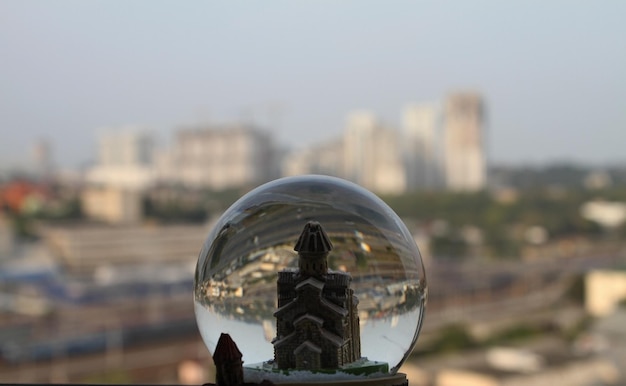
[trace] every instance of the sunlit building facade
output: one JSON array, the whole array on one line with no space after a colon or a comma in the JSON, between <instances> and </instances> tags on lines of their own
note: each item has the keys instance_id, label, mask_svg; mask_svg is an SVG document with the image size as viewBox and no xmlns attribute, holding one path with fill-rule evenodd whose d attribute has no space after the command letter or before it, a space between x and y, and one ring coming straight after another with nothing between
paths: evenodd
<instances>
[{"instance_id":1,"label":"sunlit building facade","mask_svg":"<svg viewBox=\"0 0 626 386\"><path fill-rule=\"evenodd\" d=\"M428 189L434 189L440 187L441 183L441 160L439 148L438 123L439 110L435 104L423 104L421 105L411 105L406 107L404 111L402 123L404 138L404 144L406 175L407 190Z\"/></svg>"},{"instance_id":2,"label":"sunlit building facade","mask_svg":"<svg viewBox=\"0 0 626 386\"><path fill-rule=\"evenodd\" d=\"M269 134L252 127L241 125L232 126L182 129L177 132L174 146L171 153L172 173L167 179L192 188L206 188L218 190L257 184L265 182L276 177L278 173L276 149Z\"/></svg>"},{"instance_id":3,"label":"sunlit building facade","mask_svg":"<svg viewBox=\"0 0 626 386\"><path fill-rule=\"evenodd\" d=\"M356 112L349 115L344 136L344 177L368 189L378 193L403 193L406 189L405 173L399 136L397 131L380 124L374 115L368 112Z\"/></svg>"},{"instance_id":4,"label":"sunlit building facade","mask_svg":"<svg viewBox=\"0 0 626 386\"><path fill-rule=\"evenodd\" d=\"M88 170L86 177L88 183L102 186L136 190L141 190L146 188L154 182L153 158L155 149L155 142L152 134L141 128L133 127L124 127L119 129L105 131L98 137L98 155L96 164Z\"/></svg>"},{"instance_id":5,"label":"sunlit building facade","mask_svg":"<svg viewBox=\"0 0 626 386\"><path fill-rule=\"evenodd\" d=\"M486 162L485 149L484 106L481 96L473 93L457 93L451 95L446 99L444 113L443 144L445 183L447 189L459 191L477 191L486 187Z\"/></svg>"},{"instance_id":6,"label":"sunlit building facade","mask_svg":"<svg viewBox=\"0 0 626 386\"><path fill-rule=\"evenodd\" d=\"M343 171L343 155L344 145L341 138L294 151L287 155L282 163L282 174L285 176L292 176L308 174L316 174L336 176L341 176Z\"/></svg>"}]
</instances>

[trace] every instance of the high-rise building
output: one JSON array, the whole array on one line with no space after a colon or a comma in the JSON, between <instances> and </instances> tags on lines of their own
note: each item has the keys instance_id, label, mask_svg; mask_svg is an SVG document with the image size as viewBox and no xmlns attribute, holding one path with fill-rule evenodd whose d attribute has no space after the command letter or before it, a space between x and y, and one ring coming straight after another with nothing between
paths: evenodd
<instances>
[{"instance_id":1,"label":"high-rise building","mask_svg":"<svg viewBox=\"0 0 626 386\"><path fill-rule=\"evenodd\" d=\"M40 178L47 179L52 177L53 169L53 159L52 148L49 141L45 139L39 139L34 145L32 150L32 154L34 163L34 171L36 175Z\"/></svg>"},{"instance_id":2,"label":"high-rise building","mask_svg":"<svg viewBox=\"0 0 626 386\"><path fill-rule=\"evenodd\" d=\"M374 115L368 112L356 112L349 115L344 136L344 177L368 189L378 193L403 193L406 188L405 174L399 137L397 131L380 124Z\"/></svg>"},{"instance_id":3,"label":"high-rise building","mask_svg":"<svg viewBox=\"0 0 626 386\"><path fill-rule=\"evenodd\" d=\"M276 177L278 173L276 150L269 134L248 126L240 125L235 126L183 129L178 131L171 156L175 174L167 178L189 187L214 189L218 190L262 183Z\"/></svg>"},{"instance_id":4,"label":"high-rise building","mask_svg":"<svg viewBox=\"0 0 626 386\"><path fill-rule=\"evenodd\" d=\"M473 93L457 93L449 96L445 101L443 139L444 165L446 188L459 191L474 191L483 189L486 185L486 169L484 115L484 105L480 95Z\"/></svg>"},{"instance_id":5,"label":"high-rise building","mask_svg":"<svg viewBox=\"0 0 626 386\"><path fill-rule=\"evenodd\" d=\"M404 146L407 187L408 190L424 189L433 189L441 186L441 169L440 144L438 132L438 110L435 105L427 104L421 105L411 105L405 108L403 116Z\"/></svg>"},{"instance_id":6,"label":"high-rise building","mask_svg":"<svg viewBox=\"0 0 626 386\"><path fill-rule=\"evenodd\" d=\"M143 130L132 127L123 128L119 131L112 131L104 133L99 137L98 156L98 164L102 166L151 166L152 162L155 142L152 135Z\"/></svg>"},{"instance_id":7,"label":"high-rise building","mask_svg":"<svg viewBox=\"0 0 626 386\"><path fill-rule=\"evenodd\" d=\"M285 176L291 176L307 174L317 174L341 177L343 172L344 145L342 140L340 138L333 140L294 151L286 156L282 164L282 174Z\"/></svg>"},{"instance_id":8,"label":"high-rise building","mask_svg":"<svg viewBox=\"0 0 626 386\"><path fill-rule=\"evenodd\" d=\"M143 129L134 127L125 127L118 130L107 131L101 134L98 140L98 158L96 164L87 173L86 178L89 183L104 186L138 190L144 189L154 182L153 158L155 147L155 142L153 136Z\"/></svg>"}]
</instances>

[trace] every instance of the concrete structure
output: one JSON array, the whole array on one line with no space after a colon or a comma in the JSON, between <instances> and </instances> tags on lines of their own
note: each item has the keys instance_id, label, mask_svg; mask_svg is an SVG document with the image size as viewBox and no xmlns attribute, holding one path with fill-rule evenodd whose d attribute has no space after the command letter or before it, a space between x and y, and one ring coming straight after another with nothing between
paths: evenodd
<instances>
[{"instance_id":1,"label":"concrete structure","mask_svg":"<svg viewBox=\"0 0 626 386\"><path fill-rule=\"evenodd\" d=\"M232 126L183 129L178 131L172 151L173 175L160 176L165 180L177 182L190 188L206 188L218 190L242 186L257 185L275 178L278 174L276 151L270 135L252 127L240 125Z\"/></svg>"},{"instance_id":2,"label":"concrete structure","mask_svg":"<svg viewBox=\"0 0 626 386\"><path fill-rule=\"evenodd\" d=\"M15 244L15 236L8 217L6 217L4 213L0 210L0 260L12 254Z\"/></svg>"},{"instance_id":3,"label":"concrete structure","mask_svg":"<svg viewBox=\"0 0 626 386\"><path fill-rule=\"evenodd\" d=\"M622 225L626 219L626 203L615 201L593 200L583 204L580 211L582 216L586 219L595 222L608 229L614 229Z\"/></svg>"},{"instance_id":4,"label":"concrete structure","mask_svg":"<svg viewBox=\"0 0 626 386\"><path fill-rule=\"evenodd\" d=\"M349 115L344 136L344 170L343 177L377 193L403 193L406 189L405 173L400 144L400 138L395 130L385 127L378 122L374 115L368 112L356 112Z\"/></svg>"},{"instance_id":5,"label":"concrete structure","mask_svg":"<svg viewBox=\"0 0 626 386\"><path fill-rule=\"evenodd\" d=\"M589 314L595 317L602 317L610 315L616 310L620 303L626 300L626 271L616 270L593 270L585 276L585 308Z\"/></svg>"},{"instance_id":6,"label":"concrete structure","mask_svg":"<svg viewBox=\"0 0 626 386\"><path fill-rule=\"evenodd\" d=\"M135 190L109 186L102 187L98 186L91 186L84 189L81 194L81 205L83 212L88 218L113 224L129 224L141 221L143 214L141 193Z\"/></svg>"},{"instance_id":7,"label":"concrete structure","mask_svg":"<svg viewBox=\"0 0 626 386\"><path fill-rule=\"evenodd\" d=\"M33 159L34 165L34 169L35 175L42 179L46 179L51 178L54 170L52 145L50 145L49 140L41 139L36 141L33 147L32 152Z\"/></svg>"},{"instance_id":8,"label":"concrete structure","mask_svg":"<svg viewBox=\"0 0 626 386\"><path fill-rule=\"evenodd\" d=\"M438 114L436 106L432 105L411 105L404 109L403 117L404 145L406 168L406 181L408 190L425 189L432 189L440 187L441 183L441 162L438 133L437 129Z\"/></svg>"},{"instance_id":9,"label":"concrete structure","mask_svg":"<svg viewBox=\"0 0 626 386\"><path fill-rule=\"evenodd\" d=\"M292 176L308 174L317 174L341 177L343 172L344 144L340 138L332 141L327 142L300 150L294 151L285 158L282 165L282 174L285 176Z\"/></svg>"},{"instance_id":10,"label":"concrete structure","mask_svg":"<svg viewBox=\"0 0 626 386\"><path fill-rule=\"evenodd\" d=\"M472 93L457 93L449 96L445 102L443 143L445 179L447 189L459 191L474 191L483 189L486 185L486 166L484 116L484 108L482 99L479 95Z\"/></svg>"},{"instance_id":11,"label":"concrete structure","mask_svg":"<svg viewBox=\"0 0 626 386\"><path fill-rule=\"evenodd\" d=\"M86 179L89 184L136 190L145 189L153 184L155 176L153 165L153 160L155 148L155 141L151 134L140 128L132 127L124 127L117 131L108 131L100 135L98 142L98 157L96 165L87 172Z\"/></svg>"},{"instance_id":12,"label":"concrete structure","mask_svg":"<svg viewBox=\"0 0 626 386\"><path fill-rule=\"evenodd\" d=\"M333 246L319 223L309 222L305 227L294 249L299 253L299 270L284 270L279 272L277 287L278 295L278 308L274 315L277 319L277 337L273 340L276 366L280 369L295 369L302 370L335 369L355 361L361 358L359 317L357 308L358 300L350 287L351 276L344 272L330 272L328 268L327 257Z\"/></svg>"},{"instance_id":13,"label":"concrete structure","mask_svg":"<svg viewBox=\"0 0 626 386\"><path fill-rule=\"evenodd\" d=\"M106 266L122 268L143 265L145 270L151 264L159 264L176 263L183 264L196 261L198 252L198 240L203 240L208 232L207 226L190 225L154 226L133 226L115 227L92 224L76 224L78 225L56 226L42 229L43 240L49 248L53 256L69 273L93 277L100 267ZM167 272L161 272L162 278L166 277Z\"/></svg>"}]
</instances>

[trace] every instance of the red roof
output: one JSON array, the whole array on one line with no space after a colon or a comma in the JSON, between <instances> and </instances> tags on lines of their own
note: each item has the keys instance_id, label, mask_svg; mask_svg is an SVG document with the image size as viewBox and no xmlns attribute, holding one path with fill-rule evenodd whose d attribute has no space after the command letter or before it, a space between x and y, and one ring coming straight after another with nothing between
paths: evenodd
<instances>
[{"instance_id":1,"label":"red roof","mask_svg":"<svg viewBox=\"0 0 626 386\"><path fill-rule=\"evenodd\" d=\"M242 354L235 343L232 339L229 334L222 333L219 339L213 355L213 359L216 364L226 362L226 361L241 360Z\"/></svg>"}]
</instances>

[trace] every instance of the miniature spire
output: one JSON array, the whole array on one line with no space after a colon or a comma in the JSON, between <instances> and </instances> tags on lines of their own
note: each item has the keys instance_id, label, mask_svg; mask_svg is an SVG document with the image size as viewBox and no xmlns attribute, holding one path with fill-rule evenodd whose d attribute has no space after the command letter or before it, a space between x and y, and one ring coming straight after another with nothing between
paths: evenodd
<instances>
[{"instance_id":1,"label":"miniature spire","mask_svg":"<svg viewBox=\"0 0 626 386\"><path fill-rule=\"evenodd\" d=\"M333 247L331 242L327 235L321 226L317 221L309 221L305 226L294 248L294 250L302 254L318 254L327 253L331 251Z\"/></svg>"},{"instance_id":2,"label":"miniature spire","mask_svg":"<svg viewBox=\"0 0 626 386\"><path fill-rule=\"evenodd\" d=\"M217 343L213 357L214 362L216 366L216 384L219 386L236 386L242 384L243 382L242 354L228 333L222 333Z\"/></svg>"},{"instance_id":3,"label":"miniature spire","mask_svg":"<svg viewBox=\"0 0 626 386\"><path fill-rule=\"evenodd\" d=\"M310 221L305 226L294 248L298 253L298 270L291 269L280 271L277 282L278 308L275 313L277 330L276 337L273 341L275 366L279 369L315 370L324 369L336 369L360 359L360 332L358 312L358 301L350 287L351 277L349 273L329 270L327 258L333 247L328 236L318 222Z\"/></svg>"},{"instance_id":4,"label":"miniature spire","mask_svg":"<svg viewBox=\"0 0 626 386\"><path fill-rule=\"evenodd\" d=\"M313 276L319 278L326 274L328 270L327 256L333 248L329 238L319 223L315 221L309 221L305 226L294 248L298 252L299 260L299 272L302 279Z\"/></svg>"}]
</instances>

